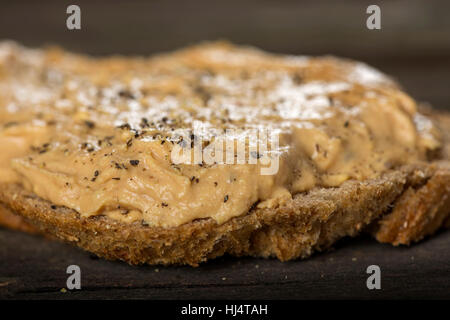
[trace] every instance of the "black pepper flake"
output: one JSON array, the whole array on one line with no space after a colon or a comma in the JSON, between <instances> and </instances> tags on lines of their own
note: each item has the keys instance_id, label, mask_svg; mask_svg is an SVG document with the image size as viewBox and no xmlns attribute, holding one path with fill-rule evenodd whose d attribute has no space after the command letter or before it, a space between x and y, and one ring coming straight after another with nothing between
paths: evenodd
<instances>
[{"instance_id":1,"label":"black pepper flake","mask_svg":"<svg viewBox=\"0 0 450 320\"><path fill-rule=\"evenodd\" d=\"M31 146L31 149L32 151L36 151L40 154L42 154L48 151L48 147L51 145L48 143L46 143L41 146L42 147L37 147Z\"/></svg>"},{"instance_id":2,"label":"black pepper flake","mask_svg":"<svg viewBox=\"0 0 450 320\"><path fill-rule=\"evenodd\" d=\"M134 166L137 166L138 165L140 161L138 160L130 160L130 164Z\"/></svg>"},{"instance_id":3,"label":"black pepper flake","mask_svg":"<svg viewBox=\"0 0 450 320\"><path fill-rule=\"evenodd\" d=\"M120 164L116 162L114 162L115 168L120 170L123 169L127 169L127 168L124 164Z\"/></svg>"},{"instance_id":4,"label":"black pepper flake","mask_svg":"<svg viewBox=\"0 0 450 320\"><path fill-rule=\"evenodd\" d=\"M116 180L120 180L120 177L114 177L111 179Z\"/></svg>"},{"instance_id":5,"label":"black pepper flake","mask_svg":"<svg viewBox=\"0 0 450 320\"><path fill-rule=\"evenodd\" d=\"M329 101L330 106L331 105L334 105L334 101L333 97L329 96L327 97Z\"/></svg>"},{"instance_id":6,"label":"black pepper flake","mask_svg":"<svg viewBox=\"0 0 450 320\"><path fill-rule=\"evenodd\" d=\"M89 129L93 129L95 126L95 122L89 120L85 120L84 123Z\"/></svg>"},{"instance_id":7,"label":"black pepper flake","mask_svg":"<svg viewBox=\"0 0 450 320\"><path fill-rule=\"evenodd\" d=\"M229 197L227 194L224 198L224 203L226 203L228 201Z\"/></svg>"},{"instance_id":8,"label":"black pepper flake","mask_svg":"<svg viewBox=\"0 0 450 320\"><path fill-rule=\"evenodd\" d=\"M141 222L141 225L146 227L150 225L145 221L143 219Z\"/></svg>"},{"instance_id":9,"label":"black pepper flake","mask_svg":"<svg viewBox=\"0 0 450 320\"><path fill-rule=\"evenodd\" d=\"M167 203L163 202L161 203L162 207L166 207L169 205Z\"/></svg>"},{"instance_id":10,"label":"black pepper flake","mask_svg":"<svg viewBox=\"0 0 450 320\"><path fill-rule=\"evenodd\" d=\"M55 205L51 205L51 209L55 210L57 207Z\"/></svg>"},{"instance_id":11,"label":"black pepper flake","mask_svg":"<svg viewBox=\"0 0 450 320\"><path fill-rule=\"evenodd\" d=\"M191 182L195 182L194 181L197 183L199 183L199 178L197 178L194 176L193 175L190 179Z\"/></svg>"},{"instance_id":12,"label":"black pepper flake","mask_svg":"<svg viewBox=\"0 0 450 320\"><path fill-rule=\"evenodd\" d=\"M140 126L143 128L148 128L150 126L147 118L142 118L141 121Z\"/></svg>"},{"instance_id":13,"label":"black pepper flake","mask_svg":"<svg viewBox=\"0 0 450 320\"><path fill-rule=\"evenodd\" d=\"M130 130L131 128L131 126L127 123L125 123L119 126L118 127L118 128L123 129L125 129Z\"/></svg>"},{"instance_id":14,"label":"black pepper flake","mask_svg":"<svg viewBox=\"0 0 450 320\"><path fill-rule=\"evenodd\" d=\"M347 128L349 125L349 121L347 121L349 120L345 121L344 126L345 127Z\"/></svg>"},{"instance_id":15,"label":"black pepper flake","mask_svg":"<svg viewBox=\"0 0 450 320\"><path fill-rule=\"evenodd\" d=\"M97 169L94 173L94 175L96 178L99 174L99 172Z\"/></svg>"},{"instance_id":16,"label":"black pepper flake","mask_svg":"<svg viewBox=\"0 0 450 320\"><path fill-rule=\"evenodd\" d=\"M132 99L136 98L134 96L130 91L126 90L122 90L118 92L119 96L125 98Z\"/></svg>"},{"instance_id":17,"label":"black pepper flake","mask_svg":"<svg viewBox=\"0 0 450 320\"><path fill-rule=\"evenodd\" d=\"M214 182L214 185L217 187L218 186L218 182Z\"/></svg>"},{"instance_id":18,"label":"black pepper flake","mask_svg":"<svg viewBox=\"0 0 450 320\"><path fill-rule=\"evenodd\" d=\"M126 143L127 147L131 147L133 142L132 139L129 139Z\"/></svg>"}]
</instances>

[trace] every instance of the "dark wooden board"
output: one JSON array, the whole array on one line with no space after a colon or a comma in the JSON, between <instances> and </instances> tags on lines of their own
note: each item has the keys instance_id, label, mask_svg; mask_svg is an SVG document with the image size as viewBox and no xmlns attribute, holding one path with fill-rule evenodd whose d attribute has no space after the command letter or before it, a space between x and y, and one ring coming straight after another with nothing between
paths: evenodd
<instances>
[{"instance_id":1,"label":"dark wooden board","mask_svg":"<svg viewBox=\"0 0 450 320\"><path fill-rule=\"evenodd\" d=\"M343 240L336 245L336 250L315 254L311 259L283 263L273 259L223 257L206 263L197 268L188 267L130 266L121 262L112 262L97 258L86 252L68 245L21 233L0 229L0 298L15 299L326 299L356 298L361 299L443 298L450 299L450 230L442 231L429 239L410 247L394 247L379 243L367 237ZM67 280L66 268L73 263L81 267L81 290L62 292ZM381 290L368 290L366 286L366 268L373 264L381 267Z\"/></svg>"}]
</instances>

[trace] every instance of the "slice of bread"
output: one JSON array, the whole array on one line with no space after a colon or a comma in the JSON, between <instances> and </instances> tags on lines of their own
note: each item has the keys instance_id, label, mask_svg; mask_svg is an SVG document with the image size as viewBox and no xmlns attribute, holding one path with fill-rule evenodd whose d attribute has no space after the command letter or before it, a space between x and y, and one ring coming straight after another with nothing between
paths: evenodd
<instances>
[{"instance_id":1,"label":"slice of bread","mask_svg":"<svg viewBox=\"0 0 450 320\"><path fill-rule=\"evenodd\" d=\"M276 257L282 261L307 257L315 251L325 250L342 237L356 235L363 231L370 231L378 241L395 244L409 244L431 234L449 221L450 209L449 114L426 110L422 111L433 119L441 131L443 144L439 154L432 154L429 161L420 161L390 168L378 173L376 177L364 180L350 179L335 187L315 187L306 191L295 193L291 200L267 207L254 205L248 212L231 218L222 223L210 217L195 219L177 226L164 227L144 225L140 220L128 224L104 215L83 216L77 211L64 206L59 206L38 196L20 184L14 183L0 183L0 224L28 232L35 231L70 243L108 259L117 259L133 264L188 264L193 266L226 253L238 256ZM252 52L237 52L240 58Z\"/></svg>"}]
</instances>

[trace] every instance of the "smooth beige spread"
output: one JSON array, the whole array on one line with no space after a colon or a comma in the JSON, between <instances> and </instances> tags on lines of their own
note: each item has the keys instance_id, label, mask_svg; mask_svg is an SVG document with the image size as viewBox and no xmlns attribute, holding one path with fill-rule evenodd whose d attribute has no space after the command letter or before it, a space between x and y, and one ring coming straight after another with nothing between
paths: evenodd
<instances>
[{"instance_id":1,"label":"smooth beige spread","mask_svg":"<svg viewBox=\"0 0 450 320\"><path fill-rule=\"evenodd\" d=\"M377 71L363 64L330 58L317 58L271 55L254 49L236 47L222 43L206 44L151 58L110 58L96 59L68 53L57 49L39 50L26 49L10 42L0 44L0 182L17 183L54 204L73 208L83 216L104 215L125 222L140 221L144 224L167 227L176 226L197 219L211 217L220 223L249 211L252 206L273 207L291 199L293 194L307 191L316 186L334 187L349 179L367 179L403 164L426 159L427 151L439 148L439 136L431 122L417 112L415 102L399 90L392 81ZM174 134L180 129L189 129L198 124L214 129L239 128L245 130L264 128L280 132L279 150L273 150L280 156L279 169L275 175L260 175L260 164L172 164L170 152L179 143Z\"/></svg>"}]
</instances>

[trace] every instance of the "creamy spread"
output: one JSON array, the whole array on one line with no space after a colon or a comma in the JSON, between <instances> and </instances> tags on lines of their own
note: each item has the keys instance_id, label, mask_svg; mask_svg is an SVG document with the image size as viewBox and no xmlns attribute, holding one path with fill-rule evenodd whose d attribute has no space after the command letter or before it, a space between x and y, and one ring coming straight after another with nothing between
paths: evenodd
<instances>
[{"instance_id":1,"label":"creamy spread","mask_svg":"<svg viewBox=\"0 0 450 320\"><path fill-rule=\"evenodd\" d=\"M73 208L82 216L105 215L123 222L141 222L146 225L168 227L177 226L197 219L212 218L221 223L247 212L254 206L275 207L291 199L293 195L318 187L335 187L350 179L362 180L372 178L389 169L412 162L426 160L428 151L439 148L439 134L430 121L417 112L415 102L398 88L389 78L364 64L327 57L317 58L272 55L253 49L236 47L222 43L206 44L151 58L93 58L72 54L56 49L37 50L27 49L10 42L0 44L0 183L17 183L55 205ZM279 169L274 175L260 175L260 164L173 164L170 153L179 142L176 133L199 124L207 128L251 130L262 128L279 131L279 145L275 151L280 160ZM203 141L216 139L206 132Z\"/></svg>"}]
</instances>

